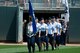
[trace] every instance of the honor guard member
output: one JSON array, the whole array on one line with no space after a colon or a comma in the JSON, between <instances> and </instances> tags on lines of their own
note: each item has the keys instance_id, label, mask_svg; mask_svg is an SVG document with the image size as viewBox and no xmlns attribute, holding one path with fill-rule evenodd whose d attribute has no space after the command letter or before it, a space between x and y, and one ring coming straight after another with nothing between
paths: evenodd
<instances>
[{"instance_id":1,"label":"honor guard member","mask_svg":"<svg viewBox=\"0 0 80 53\"><path fill-rule=\"evenodd\" d=\"M32 22L31 20L28 24L27 29L28 30L27 33L27 37L28 41L27 39L28 43L28 49L29 53L31 53L31 49L32 49L32 53L34 53L35 49L35 38L33 33L33 29Z\"/></svg>"},{"instance_id":2,"label":"honor guard member","mask_svg":"<svg viewBox=\"0 0 80 53\"><path fill-rule=\"evenodd\" d=\"M53 36L54 28L51 21L51 19L50 17L47 24L48 28L48 34L49 42L51 45L52 46L52 50L54 50L53 43Z\"/></svg>"},{"instance_id":3,"label":"honor guard member","mask_svg":"<svg viewBox=\"0 0 80 53\"><path fill-rule=\"evenodd\" d=\"M47 35L48 33L48 29L47 24L44 23L44 19L42 17L41 21L40 32L41 44L43 43L44 45L44 50L48 50L48 39ZM45 44L45 43L46 43L47 44ZM45 46L46 45L46 48Z\"/></svg>"},{"instance_id":4,"label":"honor guard member","mask_svg":"<svg viewBox=\"0 0 80 53\"><path fill-rule=\"evenodd\" d=\"M61 41L60 39L61 33L61 31L62 27L59 19L57 19L57 31L56 42L58 48Z\"/></svg>"},{"instance_id":5,"label":"honor guard member","mask_svg":"<svg viewBox=\"0 0 80 53\"><path fill-rule=\"evenodd\" d=\"M39 50L40 52L41 50L41 44L40 33L40 22L39 24L38 20L36 16L36 21L37 33L35 37L35 41L38 46Z\"/></svg>"},{"instance_id":6,"label":"honor guard member","mask_svg":"<svg viewBox=\"0 0 80 53\"><path fill-rule=\"evenodd\" d=\"M61 23L62 26L61 37L60 41L61 39L61 44L64 45L65 45L66 41L66 28L65 21L63 19Z\"/></svg>"},{"instance_id":7,"label":"honor guard member","mask_svg":"<svg viewBox=\"0 0 80 53\"><path fill-rule=\"evenodd\" d=\"M56 47L56 42L57 30L57 24L55 16L53 16L52 19L52 24L54 28L54 50Z\"/></svg>"}]
</instances>

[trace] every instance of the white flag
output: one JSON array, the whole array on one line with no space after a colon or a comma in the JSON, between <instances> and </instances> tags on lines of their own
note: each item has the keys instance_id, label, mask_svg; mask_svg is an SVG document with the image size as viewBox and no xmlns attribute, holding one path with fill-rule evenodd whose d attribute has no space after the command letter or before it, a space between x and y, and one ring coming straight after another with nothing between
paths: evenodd
<instances>
[{"instance_id":1,"label":"white flag","mask_svg":"<svg viewBox=\"0 0 80 53\"><path fill-rule=\"evenodd\" d=\"M66 7L65 8L66 13L64 14L65 16L65 22L69 22L69 16L70 18L69 13L69 7L68 0L62 0L62 4Z\"/></svg>"}]
</instances>

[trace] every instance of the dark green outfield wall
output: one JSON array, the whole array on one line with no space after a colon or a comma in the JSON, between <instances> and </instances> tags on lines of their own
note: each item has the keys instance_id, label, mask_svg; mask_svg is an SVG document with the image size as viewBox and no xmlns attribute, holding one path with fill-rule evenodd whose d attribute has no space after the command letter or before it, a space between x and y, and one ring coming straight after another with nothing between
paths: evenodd
<instances>
[{"instance_id":1,"label":"dark green outfield wall","mask_svg":"<svg viewBox=\"0 0 80 53\"><path fill-rule=\"evenodd\" d=\"M17 7L0 7L0 41L5 41L6 40L7 41L16 42L16 34L17 30L16 32L17 20Z\"/></svg>"},{"instance_id":2,"label":"dark green outfield wall","mask_svg":"<svg viewBox=\"0 0 80 53\"><path fill-rule=\"evenodd\" d=\"M69 42L80 42L80 8L70 8L70 17L69 30Z\"/></svg>"}]
</instances>

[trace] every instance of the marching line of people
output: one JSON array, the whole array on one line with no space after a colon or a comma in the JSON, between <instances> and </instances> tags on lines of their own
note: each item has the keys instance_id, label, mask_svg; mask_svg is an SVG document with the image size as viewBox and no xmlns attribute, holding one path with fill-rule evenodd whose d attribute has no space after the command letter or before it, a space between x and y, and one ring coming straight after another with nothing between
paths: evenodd
<instances>
[{"instance_id":1,"label":"marching line of people","mask_svg":"<svg viewBox=\"0 0 80 53\"><path fill-rule=\"evenodd\" d=\"M59 19L55 19L57 18L54 16L50 18L49 18L47 23L45 23L44 18L41 18L41 20L39 23L38 18L36 18L35 22L36 20L37 33L35 34L33 34L32 21L29 22L27 26L27 34L26 32L27 38L28 48L28 52L31 53L31 49L32 49L32 53L36 52L35 51L35 43L36 43L39 49L39 51L42 51L42 44L44 47L44 51L48 51L49 44L49 42L52 48L51 49L53 50L60 47L59 46L60 44L64 44L63 43L62 41L65 39L61 40L62 29L63 30L62 24L61 24Z\"/></svg>"}]
</instances>

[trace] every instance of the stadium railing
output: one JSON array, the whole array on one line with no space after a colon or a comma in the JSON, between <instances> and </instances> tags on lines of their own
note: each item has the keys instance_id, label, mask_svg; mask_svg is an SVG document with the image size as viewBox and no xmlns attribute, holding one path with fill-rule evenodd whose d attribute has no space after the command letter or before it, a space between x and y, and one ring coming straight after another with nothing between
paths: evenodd
<instances>
[{"instance_id":1,"label":"stadium railing","mask_svg":"<svg viewBox=\"0 0 80 53\"><path fill-rule=\"evenodd\" d=\"M61 2L61 1L58 0L58 3L57 0L31 0L33 6L35 10L41 10L46 9L44 10L57 8L62 8L63 10L63 6ZM25 0L20 3L20 0L19 1L19 5L23 7L25 8L23 9L29 9L28 6L29 8L28 1L29 0ZM22 2L23 2L23 3L22 4Z\"/></svg>"},{"instance_id":2,"label":"stadium railing","mask_svg":"<svg viewBox=\"0 0 80 53\"><path fill-rule=\"evenodd\" d=\"M61 0L31 0L32 4L35 10L36 9L47 9L50 8L48 9L59 8L64 8L62 3ZM29 4L28 6L28 0L0 0L0 6L14 6L18 5L22 7L24 7L24 9L28 9ZM68 0L69 3L69 7L80 7L80 0Z\"/></svg>"},{"instance_id":3,"label":"stadium railing","mask_svg":"<svg viewBox=\"0 0 80 53\"><path fill-rule=\"evenodd\" d=\"M62 0L31 0L33 6L35 10L40 10L45 9L45 10L50 9L54 10L52 9L58 9L56 8L60 9L64 9L64 7L61 1ZM70 7L80 7L80 0L68 0L69 6ZM20 6L24 7L24 9L28 9L29 4L28 6L28 0L18 0ZM20 3L20 1L21 1L21 2Z\"/></svg>"},{"instance_id":4,"label":"stadium railing","mask_svg":"<svg viewBox=\"0 0 80 53\"><path fill-rule=\"evenodd\" d=\"M17 4L17 0L0 0L0 6L16 6Z\"/></svg>"}]
</instances>

